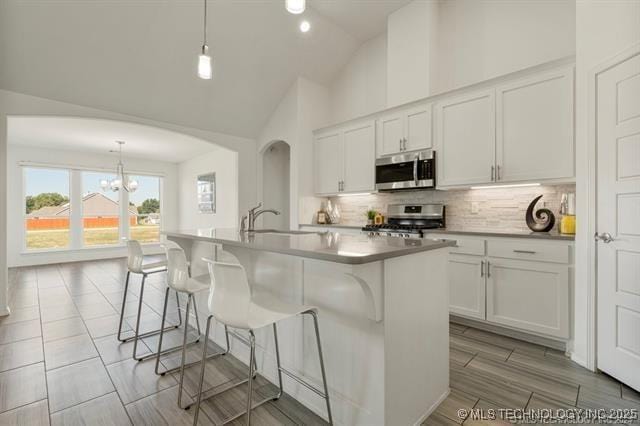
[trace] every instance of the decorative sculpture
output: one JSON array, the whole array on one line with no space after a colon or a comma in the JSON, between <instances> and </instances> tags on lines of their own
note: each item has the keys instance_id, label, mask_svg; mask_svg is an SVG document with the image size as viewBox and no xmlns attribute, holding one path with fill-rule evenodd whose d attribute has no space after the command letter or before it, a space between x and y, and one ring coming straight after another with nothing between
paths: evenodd
<instances>
[{"instance_id":1,"label":"decorative sculpture","mask_svg":"<svg viewBox=\"0 0 640 426\"><path fill-rule=\"evenodd\" d=\"M539 199L543 197L543 195L541 195L532 200L527 209L525 218L527 226L534 232L547 232L554 228L555 222L555 217L552 211L546 208L540 209L535 212L535 219L533 212L535 206Z\"/></svg>"}]
</instances>

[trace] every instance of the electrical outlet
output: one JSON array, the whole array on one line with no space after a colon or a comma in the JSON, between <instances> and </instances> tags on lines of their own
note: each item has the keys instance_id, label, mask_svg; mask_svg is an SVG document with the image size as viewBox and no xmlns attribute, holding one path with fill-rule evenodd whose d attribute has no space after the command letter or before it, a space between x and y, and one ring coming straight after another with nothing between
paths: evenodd
<instances>
[{"instance_id":1,"label":"electrical outlet","mask_svg":"<svg viewBox=\"0 0 640 426\"><path fill-rule=\"evenodd\" d=\"M471 202L471 213L474 214L478 214L479 212L479 202L475 201L473 202Z\"/></svg>"}]
</instances>

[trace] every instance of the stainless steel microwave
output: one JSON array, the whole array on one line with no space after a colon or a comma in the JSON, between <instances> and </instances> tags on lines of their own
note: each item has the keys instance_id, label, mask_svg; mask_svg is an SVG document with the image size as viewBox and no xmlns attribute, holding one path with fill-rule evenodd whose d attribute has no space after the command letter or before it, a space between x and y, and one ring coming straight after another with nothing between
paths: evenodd
<instances>
[{"instance_id":1,"label":"stainless steel microwave","mask_svg":"<svg viewBox=\"0 0 640 426\"><path fill-rule=\"evenodd\" d=\"M435 188L435 152L431 149L380 158L376 160L376 189L380 191L388 191Z\"/></svg>"}]
</instances>

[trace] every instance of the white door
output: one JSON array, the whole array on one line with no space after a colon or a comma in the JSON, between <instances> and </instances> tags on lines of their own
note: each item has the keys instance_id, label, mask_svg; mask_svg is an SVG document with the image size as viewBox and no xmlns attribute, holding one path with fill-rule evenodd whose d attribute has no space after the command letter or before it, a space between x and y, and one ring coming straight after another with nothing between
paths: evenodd
<instances>
[{"instance_id":1,"label":"white door","mask_svg":"<svg viewBox=\"0 0 640 426\"><path fill-rule=\"evenodd\" d=\"M495 161L495 98L493 89L485 92L469 94L457 98L444 100L436 106L437 114L436 124L437 134L436 143L438 179L438 186L448 186L491 183Z\"/></svg>"},{"instance_id":2,"label":"white door","mask_svg":"<svg viewBox=\"0 0 640 426\"><path fill-rule=\"evenodd\" d=\"M640 53L597 75L597 230L601 237L597 244L597 367L640 392Z\"/></svg>"},{"instance_id":3,"label":"white door","mask_svg":"<svg viewBox=\"0 0 640 426\"><path fill-rule=\"evenodd\" d=\"M343 192L358 192L371 191L375 190L375 124L372 120L353 127L346 128L343 133L344 157L344 185Z\"/></svg>"},{"instance_id":4,"label":"white door","mask_svg":"<svg viewBox=\"0 0 640 426\"><path fill-rule=\"evenodd\" d=\"M496 180L507 182L564 178L574 177L574 113L573 66L541 74L498 87L496 94L497 110Z\"/></svg>"},{"instance_id":5,"label":"white door","mask_svg":"<svg viewBox=\"0 0 640 426\"><path fill-rule=\"evenodd\" d=\"M450 312L455 314L485 320L485 297L486 291L485 286L484 261L483 257L450 254L448 271L449 275L449 292L450 296L449 305Z\"/></svg>"},{"instance_id":6,"label":"white door","mask_svg":"<svg viewBox=\"0 0 640 426\"><path fill-rule=\"evenodd\" d=\"M406 151L412 151L426 149L432 147L432 104L423 104L407 110L405 117L405 125Z\"/></svg>"},{"instance_id":7,"label":"white door","mask_svg":"<svg viewBox=\"0 0 640 426\"><path fill-rule=\"evenodd\" d=\"M402 151L402 140L404 136L404 123L403 114L396 112L391 114L383 116L378 120L377 142L378 148L378 155L387 155L396 153Z\"/></svg>"},{"instance_id":8,"label":"white door","mask_svg":"<svg viewBox=\"0 0 640 426\"><path fill-rule=\"evenodd\" d=\"M317 135L315 141L315 170L316 184L315 191L319 194L334 194L339 192L339 183L342 179L342 145L340 132L336 131L327 134Z\"/></svg>"},{"instance_id":9,"label":"white door","mask_svg":"<svg viewBox=\"0 0 640 426\"><path fill-rule=\"evenodd\" d=\"M492 322L534 332L562 338L569 338L569 266L543 262L511 260L494 258L489 257L486 270L487 284L486 319Z\"/></svg>"}]
</instances>

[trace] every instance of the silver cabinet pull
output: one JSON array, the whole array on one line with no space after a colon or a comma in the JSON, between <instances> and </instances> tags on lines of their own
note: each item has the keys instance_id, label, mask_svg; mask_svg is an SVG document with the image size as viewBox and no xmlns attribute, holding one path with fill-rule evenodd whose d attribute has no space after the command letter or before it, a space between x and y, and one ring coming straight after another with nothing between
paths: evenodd
<instances>
[{"instance_id":1,"label":"silver cabinet pull","mask_svg":"<svg viewBox=\"0 0 640 426\"><path fill-rule=\"evenodd\" d=\"M594 236L594 238L597 242L598 240L602 241L607 244L615 240L614 239L611 235L611 234L604 232L606 233L600 233L600 234L596 232Z\"/></svg>"},{"instance_id":2,"label":"silver cabinet pull","mask_svg":"<svg viewBox=\"0 0 640 426\"><path fill-rule=\"evenodd\" d=\"M407 149L406 143L407 145L407 139L405 138L403 138L403 150L406 151Z\"/></svg>"},{"instance_id":3,"label":"silver cabinet pull","mask_svg":"<svg viewBox=\"0 0 640 426\"><path fill-rule=\"evenodd\" d=\"M485 261L481 261L481 265L480 274L481 277L484 277L484 269Z\"/></svg>"},{"instance_id":4,"label":"silver cabinet pull","mask_svg":"<svg viewBox=\"0 0 640 426\"><path fill-rule=\"evenodd\" d=\"M502 166L498 165L496 167L496 179L497 181L501 180L501 167Z\"/></svg>"},{"instance_id":5,"label":"silver cabinet pull","mask_svg":"<svg viewBox=\"0 0 640 426\"><path fill-rule=\"evenodd\" d=\"M529 254L536 254L536 252L535 251L523 250L513 250L514 253Z\"/></svg>"},{"instance_id":6,"label":"silver cabinet pull","mask_svg":"<svg viewBox=\"0 0 640 426\"><path fill-rule=\"evenodd\" d=\"M399 140L399 150L402 151L403 151L402 141L403 142L402 138L401 137Z\"/></svg>"},{"instance_id":7,"label":"silver cabinet pull","mask_svg":"<svg viewBox=\"0 0 640 426\"><path fill-rule=\"evenodd\" d=\"M492 182L495 181L495 166L491 166L491 180Z\"/></svg>"},{"instance_id":8,"label":"silver cabinet pull","mask_svg":"<svg viewBox=\"0 0 640 426\"><path fill-rule=\"evenodd\" d=\"M488 260L486 263L486 274L487 278L491 278L490 263Z\"/></svg>"}]
</instances>

